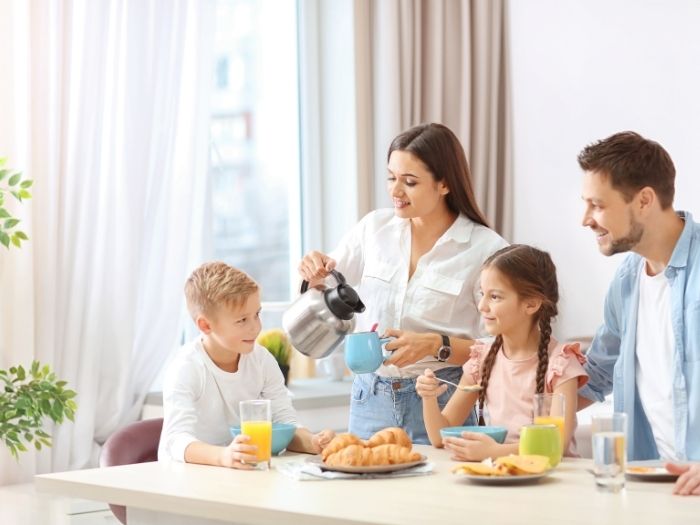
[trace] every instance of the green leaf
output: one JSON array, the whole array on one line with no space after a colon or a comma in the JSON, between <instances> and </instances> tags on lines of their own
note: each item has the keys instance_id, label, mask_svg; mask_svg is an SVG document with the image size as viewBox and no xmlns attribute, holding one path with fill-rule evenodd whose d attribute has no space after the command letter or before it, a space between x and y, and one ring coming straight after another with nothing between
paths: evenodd
<instances>
[{"instance_id":1,"label":"green leaf","mask_svg":"<svg viewBox=\"0 0 700 525\"><path fill-rule=\"evenodd\" d=\"M12 235L11 237L11 241L13 245L19 248L20 246L21 241L16 235Z\"/></svg>"},{"instance_id":2,"label":"green leaf","mask_svg":"<svg viewBox=\"0 0 700 525\"><path fill-rule=\"evenodd\" d=\"M3 208L0 208L0 219L9 218L11 218L11 216L7 210Z\"/></svg>"},{"instance_id":3,"label":"green leaf","mask_svg":"<svg viewBox=\"0 0 700 525\"><path fill-rule=\"evenodd\" d=\"M42 446L39 440L35 440L37 441L34 441L34 445L36 450L41 450Z\"/></svg>"},{"instance_id":4,"label":"green leaf","mask_svg":"<svg viewBox=\"0 0 700 525\"><path fill-rule=\"evenodd\" d=\"M19 192L19 196L23 199L30 199L32 196L30 192L29 191L25 189L21 189Z\"/></svg>"},{"instance_id":5,"label":"green leaf","mask_svg":"<svg viewBox=\"0 0 700 525\"><path fill-rule=\"evenodd\" d=\"M18 231L15 232L15 234L19 239L24 240L28 240L28 236L23 232L18 230Z\"/></svg>"},{"instance_id":6,"label":"green leaf","mask_svg":"<svg viewBox=\"0 0 700 525\"><path fill-rule=\"evenodd\" d=\"M21 381L25 380L26 377L26 373L24 368L21 365L17 367L17 378Z\"/></svg>"},{"instance_id":7,"label":"green leaf","mask_svg":"<svg viewBox=\"0 0 700 525\"><path fill-rule=\"evenodd\" d=\"M21 173L16 173L8 179L8 185L11 186L15 186L21 179Z\"/></svg>"},{"instance_id":8,"label":"green leaf","mask_svg":"<svg viewBox=\"0 0 700 525\"><path fill-rule=\"evenodd\" d=\"M25 189L30 187L32 186L34 181L30 179L29 180L25 180L21 182L20 187L21 188Z\"/></svg>"},{"instance_id":9,"label":"green leaf","mask_svg":"<svg viewBox=\"0 0 700 525\"><path fill-rule=\"evenodd\" d=\"M10 238L7 234L2 231L0 231L0 244L4 245L7 248L9 248Z\"/></svg>"},{"instance_id":10,"label":"green leaf","mask_svg":"<svg viewBox=\"0 0 700 525\"><path fill-rule=\"evenodd\" d=\"M46 399L42 399L40 403L40 407L42 412L45 416L49 414L51 410L51 406L50 402Z\"/></svg>"},{"instance_id":11,"label":"green leaf","mask_svg":"<svg viewBox=\"0 0 700 525\"><path fill-rule=\"evenodd\" d=\"M31 368L31 375L34 377L36 377L38 373L39 369L39 362L38 360L34 360L32 363Z\"/></svg>"},{"instance_id":12,"label":"green leaf","mask_svg":"<svg viewBox=\"0 0 700 525\"><path fill-rule=\"evenodd\" d=\"M9 173L9 170L5 169L1 169L3 170L0 170L0 180L4 179L7 174Z\"/></svg>"},{"instance_id":13,"label":"green leaf","mask_svg":"<svg viewBox=\"0 0 700 525\"><path fill-rule=\"evenodd\" d=\"M17 225L20 221L19 220L14 218L10 218L5 221L4 226L5 229L10 229Z\"/></svg>"}]
</instances>

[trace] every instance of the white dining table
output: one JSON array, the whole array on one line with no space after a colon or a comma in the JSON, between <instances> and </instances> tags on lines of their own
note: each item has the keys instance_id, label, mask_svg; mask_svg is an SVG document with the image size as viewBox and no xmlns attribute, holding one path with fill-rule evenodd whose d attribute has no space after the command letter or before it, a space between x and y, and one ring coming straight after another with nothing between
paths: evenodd
<instances>
[{"instance_id":1,"label":"white dining table","mask_svg":"<svg viewBox=\"0 0 700 525\"><path fill-rule=\"evenodd\" d=\"M446 451L426 446L415 446L415 450L427 456L435 468L430 475L398 478L302 481L283 475L276 467L287 461L299 461L309 456L290 454L274 457L270 471L242 471L218 467L160 462L39 475L34 478L37 489L67 496L127 505L128 525L162 524L179 525L235 523L240 524L277 524L292 525L337 524L408 525L472 523L482 525L517 524L656 525L700 524L700 497L681 497L672 494L673 482L628 481L621 493L605 493L597 490L590 470L591 460L566 459L547 476L531 484L486 486L475 484L450 471L456 464Z\"/></svg>"}]
</instances>

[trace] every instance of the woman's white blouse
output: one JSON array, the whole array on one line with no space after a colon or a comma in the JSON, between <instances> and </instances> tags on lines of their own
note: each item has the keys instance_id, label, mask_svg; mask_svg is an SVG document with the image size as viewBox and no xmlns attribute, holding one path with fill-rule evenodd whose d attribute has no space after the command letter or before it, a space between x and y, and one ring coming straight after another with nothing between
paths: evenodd
<instances>
[{"instance_id":1,"label":"woman's white blouse","mask_svg":"<svg viewBox=\"0 0 700 525\"><path fill-rule=\"evenodd\" d=\"M429 251L420 258L413 275L409 278L411 239L410 221L395 216L393 209L380 209L366 215L341 241L336 250L329 254L337 263L337 268L356 289L366 307L365 312L358 315L356 331L368 331L373 323L378 322L380 334L390 328L419 332L429 332L464 338L477 338L483 336L478 309L480 268L486 257L508 244L497 233L460 215ZM387 377L413 377L419 375L427 368L438 369L449 365L430 357L403 368L382 366L376 373Z\"/></svg>"}]
</instances>

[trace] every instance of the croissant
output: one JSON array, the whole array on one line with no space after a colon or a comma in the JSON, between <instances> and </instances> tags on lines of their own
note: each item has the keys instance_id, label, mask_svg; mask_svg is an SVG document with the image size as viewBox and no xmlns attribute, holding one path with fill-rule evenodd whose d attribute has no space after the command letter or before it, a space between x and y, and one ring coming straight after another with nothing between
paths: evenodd
<instances>
[{"instance_id":1,"label":"croissant","mask_svg":"<svg viewBox=\"0 0 700 525\"><path fill-rule=\"evenodd\" d=\"M421 460L421 455L412 451L408 448L395 444L386 444L371 448L358 445L351 445L329 455L325 461L330 466L376 466L406 463Z\"/></svg>"},{"instance_id":2,"label":"croissant","mask_svg":"<svg viewBox=\"0 0 700 525\"><path fill-rule=\"evenodd\" d=\"M411 439L408 435L402 428L394 427L389 427L377 432L367 440L366 445L369 447L374 447L386 444L396 444L411 449L412 445Z\"/></svg>"},{"instance_id":3,"label":"croissant","mask_svg":"<svg viewBox=\"0 0 700 525\"><path fill-rule=\"evenodd\" d=\"M356 435L349 433L342 433L336 435L321 452L322 459L325 461L328 456L351 445L357 444L361 446L362 442Z\"/></svg>"},{"instance_id":4,"label":"croissant","mask_svg":"<svg viewBox=\"0 0 700 525\"><path fill-rule=\"evenodd\" d=\"M369 464L370 460L371 449L365 447L360 444L353 444L332 453L325 458L325 463L330 466L361 466Z\"/></svg>"}]
</instances>

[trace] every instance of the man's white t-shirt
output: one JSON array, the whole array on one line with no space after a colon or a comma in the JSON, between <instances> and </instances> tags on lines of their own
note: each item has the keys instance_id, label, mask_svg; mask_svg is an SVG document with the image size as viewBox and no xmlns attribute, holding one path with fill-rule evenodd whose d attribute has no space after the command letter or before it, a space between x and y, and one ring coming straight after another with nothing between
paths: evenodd
<instances>
[{"instance_id":1,"label":"man's white t-shirt","mask_svg":"<svg viewBox=\"0 0 700 525\"><path fill-rule=\"evenodd\" d=\"M197 338L181 348L166 372L163 390L164 421L158 452L158 459L171 459L184 462L185 449L191 442L200 441L213 445L226 446L232 441L230 426L240 426L239 401L255 399L271 399L272 422L297 424L297 417L278 364L266 349L256 344L252 352L240 356L237 373L223 371L213 362L204 349L201 340Z\"/></svg>"},{"instance_id":2,"label":"man's white t-shirt","mask_svg":"<svg viewBox=\"0 0 700 525\"><path fill-rule=\"evenodd\" d=\"M643 408L652 430L660 457L664 459L678 459L675 449L674 410L672 395L672 372L675 340L672 328L670 289L664 271L652 277L646 274L646 262L642 262L644 266L640 272L639 299L636 338L636 383Z\"/></svg>"}]
</instances>

